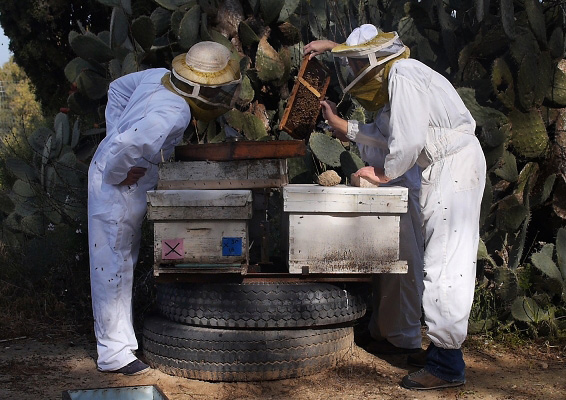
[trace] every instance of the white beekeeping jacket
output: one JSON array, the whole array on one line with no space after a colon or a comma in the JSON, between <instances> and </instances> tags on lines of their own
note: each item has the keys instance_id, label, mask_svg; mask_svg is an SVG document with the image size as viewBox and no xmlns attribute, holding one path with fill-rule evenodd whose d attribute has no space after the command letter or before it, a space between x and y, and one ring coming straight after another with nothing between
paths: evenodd
<instances>
[{"instance_id":1,"label":"white beekeeping jacket","mask_svg":"<svg viewBox=\"0 0 566 400\"><path fill-rule=\"evenodd\" d=\"M111 83L108 93L108 101L106 109L107 136L100 144L93 158L99 169L103 171L103 181L108 184L118 184L124 180L130 168L136 166L148 168L147 178L156 176L158 168L151 168L170 156L175 146L181 141L183 133L190 121L191 115L189 106L183 98L172 93L161 85L161 79L169 70L158 68L130 74Z\"/></svg>"},{"instance_id":2,"label":"white beekeeping jacket","mask_svg":"<svg viewBox=\"0 0 566 400\"><path fill-rule=\"evenodd\" d=\"M386 157L384 167L386 176L391 179L397 178L413 167L427 143L427 136L430 130L451 130L464 125L475 125L475 121L459 96L449 81L427 66L415 60L407 59L396 62L391 69L389 76L389 95L391 112L388 143L389 153Z\"/></svg>"}]
</instances>

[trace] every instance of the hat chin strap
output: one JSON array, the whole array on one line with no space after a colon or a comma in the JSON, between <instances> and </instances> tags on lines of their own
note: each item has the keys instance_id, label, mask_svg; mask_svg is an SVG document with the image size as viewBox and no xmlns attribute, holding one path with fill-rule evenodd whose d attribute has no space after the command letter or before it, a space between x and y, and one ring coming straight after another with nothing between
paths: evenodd
<instances>
[{"instance_id":1,"label":"hat chin strap","mask_svg":"<svg viewBox=\"0 0 566 400\"><path fill-rule=\"evenodd\" d=\"M405 52L406 48L404 45L399 51L384 58L378 61L375 55L375 51L367 55L370 62L370 66L363 71L345 88L342 89L346 93L362 79L368 73L375 68L386 63L391 60L399 56Z\"/></svg>"}]
</instances>

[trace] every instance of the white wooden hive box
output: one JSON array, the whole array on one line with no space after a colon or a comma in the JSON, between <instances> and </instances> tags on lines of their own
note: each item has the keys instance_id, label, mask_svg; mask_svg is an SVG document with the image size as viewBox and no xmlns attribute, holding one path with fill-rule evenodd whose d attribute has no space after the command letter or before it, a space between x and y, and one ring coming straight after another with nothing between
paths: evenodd
<instances>
[{"instance_id":1,"label":"white wooden hive box","mask_svg":"<svg viewBox=\"0 0 566 400\"><path fill-rule=\"evenodd\" d=\"M283 188L284 211L288 219L288 256L289 272L294 274L309 273L405 273L407 269L406 261L399 260L399 238L400 216L407 212L408 190L402 187L361 188L342 185L327 187L314 184L290 184Z\"/></svg>"}]
</instances>

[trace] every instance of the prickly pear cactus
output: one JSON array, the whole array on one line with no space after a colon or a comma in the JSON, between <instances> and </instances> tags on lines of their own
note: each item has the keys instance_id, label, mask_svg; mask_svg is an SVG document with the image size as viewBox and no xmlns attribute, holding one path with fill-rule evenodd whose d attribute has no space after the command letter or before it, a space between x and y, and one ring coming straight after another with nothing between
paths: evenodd
<instances>
[{"instance_id":1,"label":"prickly pear cactus","mask_svg":"<svg viewBox=\"0 0 566 400\"><path fill-rule=\"evenodd\" d=\"M34 162L30 164L20 159L15 158L7 160L6 164L9 171L17 178L8 196L14 207L7 216L7 220L15 222L6 227L16 236L19 232L29 236L44 236L51 225L56 225L68 221L80 222L85 220L86 214L86 166L83 161L78 159L73 150L78 144L80 139L80 130L77 122L71 127L68 116L64 113L58 113L54 120L54 131L44 127L38 129L28 137L28 141L36 156Z\"/></svg>"},{"instance_id":2,"label":"prickly pear cactus","mask_svg":"<svg viewBox=\"0 0 566 400\"><path fill-rule=\"evenodd\" d=\"M309 146L313 153L319 161L332 167L340 167L341 163L341 156L346 150L340 141L326 134L319 132L313 132L309 139Z\"/></svg>"},{"instance_id":3,"label":"prickly pear cactus","mask_svg":"<svg viewBox=\"0 0 566 400\"><path fill-rule=\"evenodd\" d=\"M518 110L514 110L509 116L512 128L512 137L511 135L512 146L519 155L526 158L534 158L543 157L548 150L549 144L549 137L541 115L539 111L535 110L528 113L524 113Z\"/></svg>"},{"instance_id":4,"label":"prickly pear cactus","mask_svg":"<svg viewBox=\"0 0 566 400\"><path fill-rule=\"evenodd\" d=\"M512 305L511 310L512 315L516 320L529 323L539 323L548 320L550 317L549 313L544 310L540 308L536 301L531 298L527 297L519 297L515 299Z\"/></svg>"},{"instance_id":5,"label":"prickly pear cactus","mask_svg":"<svg viewBox=\"0 0 566 400\"><path fill-rule=\"evenodd\" d=\"M510 306L515 300L520 293L520 290L517 277L514 271L509 268L497 266L494 270L495 293L501 303L502 308Z\"/></svg>"},{"instance_id":6,"label":"prickly pear cactus","mask_svg":"<svg viewBox=\"0 0 566 400\"><path fill-rule=\"evenodd\" d=\"M510 68L503 58L497 58L494 62L492 68L492 84L493 90L497 97L505 107L511 110L514 108L515 99L514 84L513 76Z\"/></svg>"}]
</instances>

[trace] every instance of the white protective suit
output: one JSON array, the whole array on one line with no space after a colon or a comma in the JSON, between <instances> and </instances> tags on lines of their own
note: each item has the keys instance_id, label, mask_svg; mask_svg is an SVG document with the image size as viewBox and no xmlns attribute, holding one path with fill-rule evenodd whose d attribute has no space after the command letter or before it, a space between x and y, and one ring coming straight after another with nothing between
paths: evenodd
<instances>
[{"instance_id":1,"label":"white protective suit","mask_svg":"<svg viewBox=\"0 0 566 400\"><path fill-rule=\"evenodd\" d=\"M161 79L169 71L165 69L152 69L130 74L111 82L105 116L107 130L105 139L101 142L90 164L88 188L88 217L91 290L99 370L110 371L123 367L136 359L133 353L138 348L132 321L132 294L133 272L138 257L142 222L147 208L146 191L155 187L158 177L157 165L164 158L168 158L181 139L191 119L190 109L186 101L161 85ZM147 168L145 175L133 186L118 185L125 179L130 168L135 166Z\"/></svg>"},{"instance_id":2,"label":"white protective suit","mask_svg":"<svg viewBox=\"0 0 566 400\"><path fill-rule=\"evenodd\" d=\"M398 347L410 349L422 347L421 324L420 320L422 313L421 304L423 288L423 262L424 246L422 234L422 221L419 202L420 176L420 168L416 164L404 174L383 186L402 186L408 188L408 212L401 215L400 224L400 259L408 261L408 274L386 274L373 276L373 311L369 324L370 334L375 338L385 338L392 344ZM360 124L354 120L348 121L348 131L347 135L351 140L355 140L363 160L371 166L383 168L388 149L390 108L387 104L379 113L373 123L367 124Z\"/></svg>"},{"instance_id":3,"label":"white protective suit","mask_svg":"<svg viewBox=\"0 0 566 400\"><path fill-rule=\"evenodd\" d=\"M458 349L466 338L468 321L474 294L477 250L479 238L479 224L480 208L486 177L485 159L479 142L475 136L475 121L454 88L447 79L422 63L412 59L404 59L394 63L388 76L388 88L391 112L390 116L388 146L389 152L385 159L384 170L387 177L394 179L403 175L417 164L422 168L420 200L425 248L424 259L424 282L423 305L428 336L437 347L448 349Z\"/></svg>"}]
</instances>

